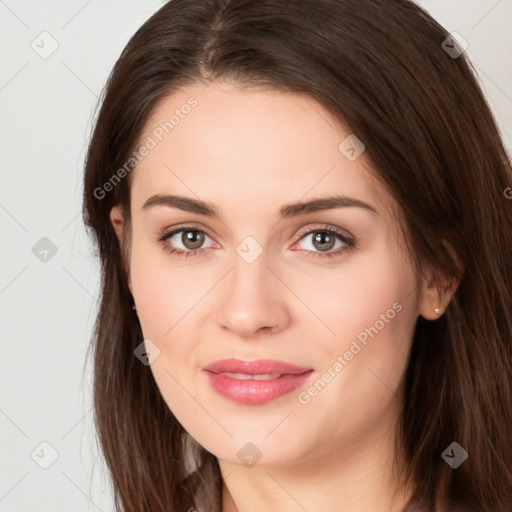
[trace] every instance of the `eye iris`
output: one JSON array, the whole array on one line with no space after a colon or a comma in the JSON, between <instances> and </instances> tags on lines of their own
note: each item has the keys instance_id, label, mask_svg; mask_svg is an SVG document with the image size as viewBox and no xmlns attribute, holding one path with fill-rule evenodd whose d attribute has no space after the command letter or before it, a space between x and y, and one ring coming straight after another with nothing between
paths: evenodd
<instances>
[{"instance_id":1,"label":"eye iris","mask_svg":"<svg viewBox=\"0 0 512 512\"><path fill-rule=\"evenodd\" d=\"M313 239L313 243L316 248L320 250L328 250L332 249L335 243L335 237L325 232L315 232ZM317 244L317 243L321 245L319 246ZM323 246L322 244L327 244Z\"/></svg>"},{"instance_id":2,"label":"eye iris","mask_svg":"<svg viewBox=\"0 0 512 512\"><path fill-rule=\"evenodd\" d=\"M184 246L191 250L200 248L204 241L204 233L197 231L188 230L183 232L182 239Z\"/></svg>"}]
</instances>

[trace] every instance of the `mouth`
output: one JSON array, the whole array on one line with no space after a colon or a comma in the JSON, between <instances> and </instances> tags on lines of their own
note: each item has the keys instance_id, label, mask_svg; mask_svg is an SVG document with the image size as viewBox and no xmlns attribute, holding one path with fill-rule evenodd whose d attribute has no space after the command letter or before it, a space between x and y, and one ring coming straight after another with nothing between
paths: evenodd
<instances>
[{"instance_id":1,"label":"mouth","mask_svg":"<svg viewBox=\"0 0 512 512\"><path fill-rule=\"evenodd\" d=\"M248 405L261 405L289 393L303 384L313 374L313 369L301 367L280 361L268 360L243 361L238 359L226 359L217 361L203 368L209 383L213 390L223 397L235 402Z\"/></svg>"},{"instance_id":2,"label":"mouth","mask_svg":"<svg viewBox=\"0 0 512 512\"><path fill-rule=\"evenodd\" d=\"M275 373L269 374L255 374L253 375L241 373L227 372L218 372L217 375L225 375L234 379L243 380L270 380L282 377L284 374Z\"/></svg>"}]
</instances>

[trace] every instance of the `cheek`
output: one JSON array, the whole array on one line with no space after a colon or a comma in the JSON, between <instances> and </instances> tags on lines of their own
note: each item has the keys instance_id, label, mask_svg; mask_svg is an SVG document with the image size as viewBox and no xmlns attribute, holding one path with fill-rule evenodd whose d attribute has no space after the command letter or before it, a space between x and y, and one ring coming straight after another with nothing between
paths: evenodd
<instances>
[{"instance_id":1,"label":"cheek","mask_svg":"<svg viewBox=\"0 0 512 512\"><path fill-rule=\"evenodd\" d=\"M359 257L354 258L338 268L322 269L314 275L294 279L294 291L299 297L303 297L309 308L323 322L325 330L317 320L318 327L326 334L318 338L326 350L331 354L348 349L351 341L359 335L362 340L370 335L366 329L370 329L374 333L376 328L381 338L395 338L397 343L399 335L405 331L409 333L411 324L415 323L418 293L415 273L409 261L392 249L384 248Z\"/></svg>"},{"instance_id":2,"label":"cheek","mask_svg":"<svg viewBox=\"0 0 512 512\"><path fill-rule=\"evenodd\" d=\"M323 352L322 370L337 374L332 387L333 396L337 401L346 402L349 396L351 401L375 405L373 398L380 400L389 398L390 390L394 393L399 389L405 369L418 315L418 291L415 273L409 261L392 251L383 252L358 261L358 264L336 277L335 273L319 287L313 288L318 292L311 294L309 304L325 322L332 332L318 338L320 344L315 348ZM338 366L332 369L337 360L343 367Z\"/></svg>"},{"instance_id":3,"label":"cheek","mask_svg":"<svg viewBox=\"0 0 512 512\"><path fill-rule=\"evenodd\" d=\"M172 331L179 323L179 330L186 328L187 323L193 315L194 309L200 302L210 286L211 277L201 275L200 266L188 265L181 266L169 261L169 257L164 250L139 243L134 242L134 248L132 252L130 272L134 296L137 301L137 312L144 336L148 338L162 340L172 335Z\"/></svg>"},{"instance_id":4,"label":"cheek","mask_svg":"<svg viewBox=\"0 0 512 512\"><path fill-rule=\"evenodd\" d=\"M378 424L386 414L397 406L417 317L417 300L418 296L415 273L408 262L384 255L363 266L327 283L315 298L319 307L323 304L322 314L336 335L325 336L314 349L323 355L319 378L299 396L303 414L317 417L318 424L329 425L319 437L329 430L334 439L354 439L362 431Z\"/></svg>"}]
</instances>

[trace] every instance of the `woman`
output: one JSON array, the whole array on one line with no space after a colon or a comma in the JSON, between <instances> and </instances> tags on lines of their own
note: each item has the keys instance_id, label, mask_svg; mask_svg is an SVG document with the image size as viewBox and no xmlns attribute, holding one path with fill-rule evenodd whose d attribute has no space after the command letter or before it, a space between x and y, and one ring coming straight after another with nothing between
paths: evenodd
<instances>
[{"instance_id":1,"label":"woman","mask_svg":"<svg viewBox=\"0 0 512 512\"><path fill-rule=\"evenodd\" d=\"M92 230L102 263L102 299L94 335L95 414L101 446L112 477L117 509L128 512L193 510L223 512L319 510L356 511L512 511L511 289L512 205L506 196L512 181L508 158L493 118L461 47L425 12L411 1L367 0L220 1L172 0L155 13L131 39L111 73L88 151L84 181L84 221Z\"/></svg>"}]
</instances>

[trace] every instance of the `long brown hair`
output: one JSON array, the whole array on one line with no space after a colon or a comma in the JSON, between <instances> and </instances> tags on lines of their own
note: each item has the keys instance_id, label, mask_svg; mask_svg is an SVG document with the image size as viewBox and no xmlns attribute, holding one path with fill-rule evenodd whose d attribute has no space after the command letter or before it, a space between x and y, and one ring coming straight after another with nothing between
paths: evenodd
<instances>
[{"instance_id":1,"label":"long brown hair","mask_svg":"<svg viewBox=\"0 0 512 512\"><path fill-rule=\"evenodd\" d=\"M192 440L163 401L150 370L133 355L143 336L132 303L124 268L129 258L130 225L120 245L108 215L112 206L120 204L130 219L130 161L146 123L158 102L182 85L218 79L230 80L247 87L258 86L304 94L320 103L364 143L375 174L398 203L414 261L432 263L441 275L460 279L459 286L444 315L437 322L418 319L406 380L405 397L397 438L407 457L399 463L405 479L415 483L415 492L403 512L471 510L489 512L512 510L512 262L512 203L505 194L512 182L508 158L497 126L467 58L440 25L410 0L171 0L147 20L127 44L109 78L90 143L85 166L83 217L98 247L102 273L101 303L91 345L94 350L94 408L99 440L112 480L116 510L126 512L165 512L195 509L220 512L222 480L216 457ZM453 470L440 455L455 440L470 454L467 461Z\"/></svg>"}]
</instances>

